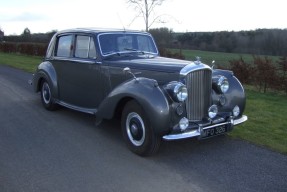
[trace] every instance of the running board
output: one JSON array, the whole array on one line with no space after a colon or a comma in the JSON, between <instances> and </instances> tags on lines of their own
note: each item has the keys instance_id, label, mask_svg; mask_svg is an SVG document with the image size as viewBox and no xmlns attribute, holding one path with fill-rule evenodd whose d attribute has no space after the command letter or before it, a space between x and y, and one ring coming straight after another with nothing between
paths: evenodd
<instances>
[{"instance_id":1,"label":"running board","mask_svg":"<svg viewBox=\"0 0 287 192\"><path fill-rule=\"evenodd\" d=\"M56 103L67 108L81 112L90 114L94 115L96 114L98 110L96 109L86 108L80 107L66 103L62 101L56 101Z\"/></svg>"}]
</instances>

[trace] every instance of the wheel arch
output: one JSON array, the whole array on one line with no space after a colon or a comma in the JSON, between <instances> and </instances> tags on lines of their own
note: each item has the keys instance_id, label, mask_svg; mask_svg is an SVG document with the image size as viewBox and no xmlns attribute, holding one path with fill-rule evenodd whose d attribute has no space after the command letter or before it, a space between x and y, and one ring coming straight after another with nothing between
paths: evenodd
<instances>
[{"instance_id":1,"label":"wheel arch","mask_svg":"<svg viewBox=\"0 0 287 192\"><path fill-rule=\"evenodd\" d=\"M124 83L120 85L111 92L105 99L101 104L97 113L97 116L103 119L110 119L114 117L120 117L123 110L128 101L135 100L142 107L150 121L151 124L154 128L156 133L160 135L166 134L169 130L170 122L170 107L167 99L161 89L154 80L145 78L137 78Z\"/></svg>"},{"instance_id":2,"label":"wheel arch","mask_svg":"<svg viewBox=\"0 0 287 192\"><path fill-rule=\"evenodd\" d=\"M129 101L134 100L136 100L132 97L125 97L120 100L119 101L116 106L114 112L113 117L118 118L116 119L121 119L122 113L122 112L124 109L124 108Z\"/></svg>"},{"instance_id":3,"label":"wheel arch","mask_svg":"<svg viewBox=\"0 0 287 192\"><path fill-rule=\"evenodd\" d=\"M34 90L35 92L39 92L41 88L43 81L47 81L50 85L52 90L52 95L54 98L58 98L58 88L56 71L51 63L46 61L47 62L43 62L39 65L37 70L35 74L34 75L33 80Z\"/></svg>"}]
</instances>

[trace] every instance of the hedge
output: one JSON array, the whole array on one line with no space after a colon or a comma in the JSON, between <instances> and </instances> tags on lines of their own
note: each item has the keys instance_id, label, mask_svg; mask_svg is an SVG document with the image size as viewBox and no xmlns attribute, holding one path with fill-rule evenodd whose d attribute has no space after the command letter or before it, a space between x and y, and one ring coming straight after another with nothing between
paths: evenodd
<instances>
[{"instance_id":1,"label":"hedge","mask_svg":"<svg viewBox=\"0 0 287 192\"><path fill-rule=\"evenodd\" d=\"M0 50L1 52L10 53L18 53L27 55L38 56L45 56L48 45L49 44L41 43L23 43L7 42L4 42L0 43Z\"/></svg>"},{"instance_id":2,"label":"hedge","mask_svg":"<svg viewBox=\"0 0 287 192\"><path fill-rule=\"evenodd\" d=\"M253 56L253 63L248 63L241 58L237 60L233 60L229 61L230 63L230 67L231 71L233 71L235 75L242 83L246 84L253 85L261 92L266 93L268 89L270 90L281 91L285 92L287 96L287 57L285 56L281 57L278 61L274 63L270 58L266 57Z\"/></svg>"}]
</instances>

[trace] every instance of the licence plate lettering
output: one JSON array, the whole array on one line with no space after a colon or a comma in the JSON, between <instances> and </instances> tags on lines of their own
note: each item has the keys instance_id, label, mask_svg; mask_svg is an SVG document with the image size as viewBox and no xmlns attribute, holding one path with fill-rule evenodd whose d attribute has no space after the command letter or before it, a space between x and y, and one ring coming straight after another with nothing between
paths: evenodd
<instances>
[{"instance_id":1,"label":"licence plate lettering","mask_svg":"<svg viewBox=\"0 0 287 192\"><path fill-rule=\"evenodd\" d=\"M226 127L224 126L219 126L221 127L216 127L215 129L215 133L216 135L221 134L226 132Z\"/></svg>"},{"instance_id":2,"label":"licence plate lettering","mask_svg":"<svg viewBox=\"0 0 287 192\"><path fill-rule=\"evenodd\" d=\"M211 137L222 134L228 131L227 130L227 129L225 125L223 125L221 126L215 127L207 129L204 129L202 132L201 138L206 138Z\"/></svg>"}]
</instances>

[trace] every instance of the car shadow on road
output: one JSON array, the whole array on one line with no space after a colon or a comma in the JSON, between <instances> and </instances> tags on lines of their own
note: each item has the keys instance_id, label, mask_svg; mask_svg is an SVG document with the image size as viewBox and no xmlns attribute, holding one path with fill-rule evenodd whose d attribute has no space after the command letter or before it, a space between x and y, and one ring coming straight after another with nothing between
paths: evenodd
<instances>
[{"instance_id":1,"label":"car shadow on road","mask_svg":"<svg viewBox=\"0 0 287 192\"><path fill-rule=\"evenodd\" d=\"M154 159L161 158L169 158L182 156L186 157L189 154L193 156L196 154L206 154L204 153L212 154L216 154L220 151L224 150L229 144L233 139L226 135L219 135L221 136L214 137L209 139L201 140L194 138L172 141L168 141L162 140L160 149L158 153L153 156L155 157L149 157ZM71 110L66 108L60 107L57 113L62 113L62 115L69 116L69 118L73 119L90 128L95 130L98 134L102 134L105 138L109 139L113 142L116 142L117 145L125 145L122 136L120 124L120 119L104 120L96 127L96 118L95 116Z\"/></svg>"}]
</instances>

